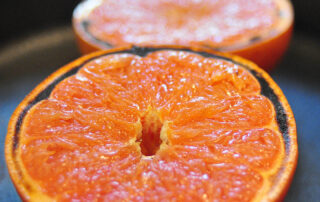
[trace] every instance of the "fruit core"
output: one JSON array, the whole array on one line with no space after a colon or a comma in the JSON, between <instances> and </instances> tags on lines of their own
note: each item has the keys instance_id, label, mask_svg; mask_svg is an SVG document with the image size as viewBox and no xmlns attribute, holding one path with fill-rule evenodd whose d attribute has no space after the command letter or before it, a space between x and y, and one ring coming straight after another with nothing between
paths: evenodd
<instances>
[{"instance_id":1,"label":"fruit core","mask_svg":"<svg viewBox=\"0 0 320 202\"><path fill-rule=\"evenodd\" d=\"M163 124L159 116L155 110L148 110L145 114L141 119L142 128L141 132L141 136L137 140L140 144L141 151L143 155L148 156L153 156L158 150L159 149L162 142L160 136L162 129Z\"/></svg>"}]
</instances>

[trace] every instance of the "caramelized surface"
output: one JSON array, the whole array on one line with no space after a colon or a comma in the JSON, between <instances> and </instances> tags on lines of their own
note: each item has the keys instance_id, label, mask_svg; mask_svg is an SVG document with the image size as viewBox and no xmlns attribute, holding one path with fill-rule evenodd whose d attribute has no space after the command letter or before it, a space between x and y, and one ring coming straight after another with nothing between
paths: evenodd
<instances>
[{"instance_id":1,"label":"caramelized surface","mask_svg":"<svg viewBox=\"0 0 320 202\"><path fill-rule=\"evenodd\" d=\"M276 27L279 20L279 9L274 0L266 0L262 1L252 0L199 0L185 1L168 0L150 1L141 0L133 1L127 0L111 1L109 0L104 2L90 13L87 18L89 24L88 31L96 38L114 45L135 44L139 45L162 44L201 45L220 48L225 48L229 46L239 46L250 43L250 40L256 40L265 35L269 36L272 32L276 32Z\"/></svg>"},{"instance_id":2,"label":"caramelized surface","mask_svg":"<svg viewBox=\"0 0 320 202\"><path fill-rule=\"evenodd\" d=\"M218 59L205 58L196 54L179 51L157 51L143 58L138 56L127 54L117 54L98 58L84 65L77 74L66 79L57 85L48 99L40 102L27 113L22 130L19 155L28 174L41 187L41 191L58 200L78 199L83 201L97 198L106 201L127 199L136 201L173 200L187 200L250 201L263 191L272 178L272 174L277 172L284 154L281 135L275 123L275 113L271 102L260 94L260 85L250 73L237 65Z\"/></svg>"}]
</instances>

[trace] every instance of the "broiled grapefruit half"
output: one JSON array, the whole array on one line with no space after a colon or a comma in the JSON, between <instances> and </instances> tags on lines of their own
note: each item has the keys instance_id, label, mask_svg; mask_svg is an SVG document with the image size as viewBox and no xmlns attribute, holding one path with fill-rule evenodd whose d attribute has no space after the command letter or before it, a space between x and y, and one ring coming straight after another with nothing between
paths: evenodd
<instances>
[{"instance_id":1,"label":"broiled grapefruit half","mask_svg":"<svg viewBox=\"0 0 320 202\"><path fill-rule=\"evenodd\" d=\"M286 50L291 37L293 22L293 11L292 6L289 0L214 0L186 1L166 0L152 1L138 0L134 1L126 0L88 0L79 4L74 11L73 20L73 28L82 53L88 53L97 50L132 44L138 46L171 44L206 47L216 50L237 54L253 61L263 68L269 70L274 67Z\"/></svg>"},{"instance_id":2,"label":"broiled grapefruit half","mask_svg":"<svg viewBox=\"0 0 320 202\"><path fill-rule=\"evenodd\" d=\"M253 63L239 57L218 53L208 49L191 48L172 46L155 46L142 48L132 47L107 50L84 56L59 69L40 84L24 99L13 114L9 124L5 147L5 156L11 178L22 199L30 201L69 201L74 200L139 201L275 201L283 199L292 179L296 165L298 152L295 120L287 100L275 82L262 70Z\"/></svg>"}]
</instances>

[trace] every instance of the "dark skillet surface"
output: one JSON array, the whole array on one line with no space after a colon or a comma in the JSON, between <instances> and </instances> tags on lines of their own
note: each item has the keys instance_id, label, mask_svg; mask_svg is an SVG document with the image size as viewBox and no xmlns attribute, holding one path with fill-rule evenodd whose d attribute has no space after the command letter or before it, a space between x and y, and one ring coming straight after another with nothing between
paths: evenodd
<instances>
[{"instance_id":1,"label":"dark skillet surface","mask_svg":"<svg viewBox=\"0 0 320 202\"><path fill-rule=\"evenodd\" d=\"M290 189L286 197L285 201L320 201L320 148L318 145L320 138L318 132L320 121L320 40L300 33L295 35L290 48L285 58L275 71L270 74L282 89L288 100L292 108L295 115L298 130L299 156L298 166ZM50 74L63 65L79 57L80 55L75 44L71 29L66 27L61 27L36 34L31 37L16 41L8 45L4 48L0 50L0 150L4 151L4 143L9 119L14 110L26 95L40 82ZM3 151L0 154L0 201L18 201L20 200L13 186L8 174Z\"/></svg>"}]
</instances>

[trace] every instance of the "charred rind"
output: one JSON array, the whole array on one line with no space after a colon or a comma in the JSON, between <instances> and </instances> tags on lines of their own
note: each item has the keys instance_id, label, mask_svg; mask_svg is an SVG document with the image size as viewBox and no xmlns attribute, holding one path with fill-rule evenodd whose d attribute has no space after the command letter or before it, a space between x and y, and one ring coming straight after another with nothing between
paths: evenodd
<instances>
[{"instance_id":1,"label":"charred rind","mask_svg":"<svg viewBox=\"0 0 320 202\"><path fill-rule=\"evenodd\" d=\"M163 51L167 50L168 51L172 50L177 51L182 51L194 53L200 55L204 57L211 58L215 58L225 60L231 62L233 62L231 59L223 57L224 56L215 55L202 51L196 51L186 48L168 48L164 47L162 48L144 47L133 46L131 49L123 51L122 52L134 54L139 56L144 57L150 53L158 51ZM238 64L239 63L234 62L234 63ZM240 65L242 66L243 65L239 64Z\"/></svg>"},{"instance_id":2,"label":"charred rind","mask_svg":"<svg viewBox=\"0 0 320 202\"><path fill-rule=\"evenodd\" d=\"M99 39L92 35L89 31L90 21L86 20L85 20L81 22L81 26L82 26L84 31L91 39L91 40L95 41L95 42L100 44L104 46L105 48L109 49L113 47L114 46L109 43L105 41Z\"/></svg>"},{"instance_id":3,"label":"charred rind","mask_svg":"<svg viewBox=\"0 0 320 202\"><path fill-rule=\"evenodd\" d=\"M278 126L282 135L284 139L286 152L289 153L290 142L289 133L288 122L288 118L284 108L280 101L278 97L273 90L269 85L269 83L259 74L255 71L254 70L250 70L250 71L255 77L259 82L261 86L261 95L263 95L269 99L273 104L276 112L276 118Z\"/></svg>"},{"instance_id":4,"label":"charred rind","mask_svg":"<svg viewBox=\"0 0 320 202\"><path fill-rule=\"evenodd\" d=\"M189 49L185 48L181 49L177 48L162 48L142 47L138 47L134 46L130 49L108 53L91 58L85 61L80 65L75 67L62 75L55 80L43 90L31 101L28 104L24 109L19 116L16 124L15 131L13 138L13 148L12 152L14 153L18 145L19 141L19 134L23 120L27 113L30 108L42 100L47 99L50 95L55 86L64 79L77 73L78 70L87 63L97 58L109 55L121 53L128 53L137 55L143 57L152 52L164 50L176 50L190 52L200 55L204 57L222 59L233 63L243 67L251 72L259 82L261 86L261 94L270 99L274 106L276 113L276 118L278 126L281 132L284 139L286 152L288 153L290 148L290 140L288 132L289 131L287 113L286 115L285 110L278 97L270 86L268 82L257 72L253 70L247 66L232 60L232 59L217 55L214 55L206 52L196 51Z\"/></svg>"},{"instance_id":5,"label":"charred rind","mask_svg":"<svg viewBox=\"0 0 320 202\"><path fill-rule=\"evenodd\" d=\"M32 106L33 106L42 100L47 99L50 95L55 86L64 79L76 73L80 67L81 66L77 67L76 67L73 69L60 76L60 77L55 80L42 91L31 101L28 104L23 110L21 114L19 115L17 123L15 127L15 132L13 140L13 150L15 150L17 148L19 140L18 134L21 128L21 125L24 118L26 114Z\"/></svg>"},{"instance_id":6,"label":"charred rind","mask_svg":"<svg viewBox=\"0 0 320 202\"><path fill-rule=\"evenodd\" d=\"M83 29L84 31L90 39L94 41L94 42L99 44L103 46L108 49L115 47L111 44L107 42L97 38L98 37L93 36L89 30L90 22L91 21L86 20L82 20L84 21L81 21L80 25ZM204 48L207 48L216 51L222 51L225 49L222 47L212 47L208 45L203 45ZM148 49L152 51L155 51L150 49L154 49L152 48L138 47L141 49ZM193 52L194 51L188 50L187 51L191 52L189 51ZM259 39L257 41L262 38L259 37ZM171 49L173 49L172 47ZM138 51L140 51L139 49ZM139 55L138 53L137 55ZM159 51L159 48L158 49Z\"/></svg>"}]
</instances>

